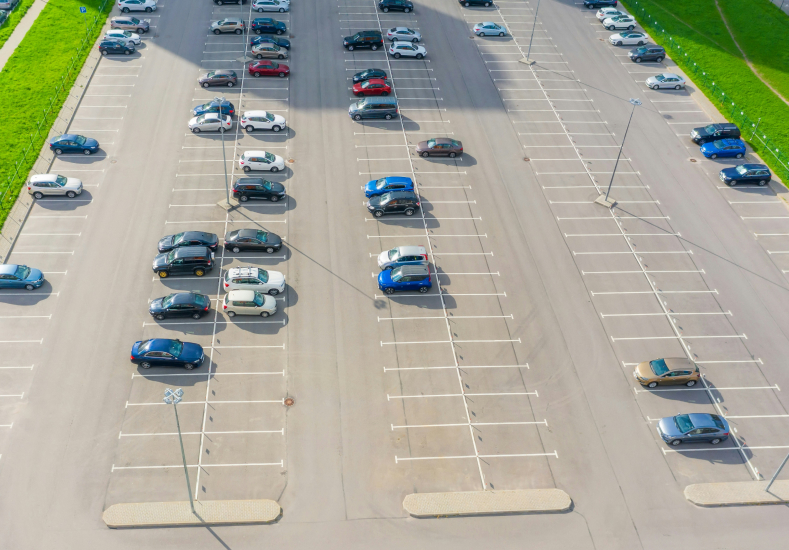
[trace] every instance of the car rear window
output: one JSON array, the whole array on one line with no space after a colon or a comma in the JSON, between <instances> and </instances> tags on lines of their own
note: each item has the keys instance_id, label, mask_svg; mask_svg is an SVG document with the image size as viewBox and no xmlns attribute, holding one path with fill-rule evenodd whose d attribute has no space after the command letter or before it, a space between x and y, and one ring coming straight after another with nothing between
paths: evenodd
<instances>
[{"instance_id":1,"label":"car rear window","mask_svg":"<svg viewBox=\"0 0 789 550\"><path fill-rule=\"evenodd\" d=\"M716 426L717 427L722 430L725 429L723 423L721 419L718 415L710 415L712 419Z\"/></svg>"},{"instance_id":2,"label":"car rear window","mask_svg":"<svg viewBox=\"0 0 789 550\"><path fill-rule=\"evenodd\" d=\"M209 302L207 301L209 300L207 296L197 294L199 295L195 295L195 302L198 306L203 307L207 306Z\"/></svg>"}]
</instances>

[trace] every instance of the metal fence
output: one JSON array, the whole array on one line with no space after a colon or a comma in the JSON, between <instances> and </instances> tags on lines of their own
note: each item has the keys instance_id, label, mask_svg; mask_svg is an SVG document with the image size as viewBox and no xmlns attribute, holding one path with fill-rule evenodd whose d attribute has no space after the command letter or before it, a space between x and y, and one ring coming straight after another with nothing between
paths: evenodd
<instances>
[{"instance_id":1,"label":"metal fence","mask_svg":"<svg viewBox=\"0 0 789 550\"><path fill-rule=\"evenodd\" d=\"M732 101L720 85L700 66L696 64L679 42L664 29L657 22L637 1L632 0L627 3L631 10L648 21L650 26L659 32L665 40L661 41L667 50L673 50L672 59L687 72L691 73L695 76L694 81L707 90L718 105L720 111L741 128L742 138L749 140L753 146L754 140L761 142L761 146L757 148L760 153L769 152L772 157L764 158L765 162L776 161L784 170L776 170L782 173L783 182L789 180L789 156L784 152L765 134L759 131L761 117L754 120Z\"/></svg>"},{"instance_id":2,"label":"metal fence","mask_svg":"<svg viewBox=\"0 0 789 550\"><path fill-rule=\"evenodd\" d=\"M104 18L100 18L106 7L108 0L104 0L90 25L87 29L78 50L71 59L68 67L61 76L61 81L54 90L54 94L49 99L49 109L44 109L36 127L36 131L30 134L30 141L15 162L13 174L9 175L5 183L5 188L0 199L0 207L6 207L5 202L9 192L18 184L20 175L23 181L30 169L28 165L28 159L32 158L34 163L38 155L38 151L41 146L37 144L37 139L43 135L47 136L52 123L57 116L57 112L53 112L58 106L58 100L64 92L68 95L72 74L81 70L81 65L77 66L86 47L90 48L93 44L90 38L96 26L104 24Z\"/></svg>"}]
</instances>

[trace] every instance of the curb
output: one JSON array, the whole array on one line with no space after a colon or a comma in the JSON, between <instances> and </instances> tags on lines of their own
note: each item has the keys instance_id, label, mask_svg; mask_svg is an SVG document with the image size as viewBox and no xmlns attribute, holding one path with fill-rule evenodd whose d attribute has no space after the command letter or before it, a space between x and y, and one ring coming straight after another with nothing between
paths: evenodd
<instances>
[{"instance_id":1,"label":"curb","mask_svg":"<svg viewBox=\"0 0 789 550\"><path fill-rule=\"evenodd\" d=\"M714 483L695 484L687 486L684 491L684 495L687 500L700 507L746 506L778 504L783 505L789 503L789 480L778 480L773 483L769 492L764 491L769 481L759 481Z\"/></svg>"},{"instance_id":2,"label":"curb","mask_svg":"<svg viewBox=\"0 0 789 550\"><path fill-rule=\"evenodd\" d=\"M192 513L189 501L137 503L121 503L112 505L103 512L102 518L107 526L114 529L126 528L192 526L255 524L272 523L281 517L282 509L275 500L225 500L223 501L194 501L195 513Z\"/></svg>"},{"instance_id":3,"label":"curb","mask_svg":"<svg viewBox=\"0 0 789 550\"><path fill-rule=\"evenodd\" d=\"M567 493L559 489L531 489L529 490L486 491L408 494L405 498L402 506L413 517L422 518L446 516L464 516L543 513L556 513L569 511L573 502Z\"/></svg>"}]
</instances>

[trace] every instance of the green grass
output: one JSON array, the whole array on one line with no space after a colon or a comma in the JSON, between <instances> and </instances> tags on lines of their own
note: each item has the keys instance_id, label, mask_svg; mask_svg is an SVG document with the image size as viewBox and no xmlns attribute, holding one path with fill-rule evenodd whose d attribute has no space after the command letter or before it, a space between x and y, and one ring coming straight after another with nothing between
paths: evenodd
<instances>
[{"instance_id":1,"label":"green grass","mask_svg":"<svg viewBox=\"0 0 789 550\"><path fill-rule=\"evenodd\" d=\"M0 28L0 49L4 45L13 32L20 21L34 3L34 0L21 0L14 10L11 12L6 20Z\"/></svg>"},{"instance_id":2,"label":"green grass","mask_svg":"<svg viewBox=\"0 0 789 550\"><path fill-rule=\"evenodd\" d=\"M789 107L760 80L747 65L726 28L713 0L691 2L648 0L622 0L625 5L655 42L665 47L671 57L728 119L740 125L744 138L784 182L789 182L789 173L758 138L751 139L752 124L761 118L757 135L766 135L770 150L779 149L782 162L789 165L789 113ZM789 96L789 19L767 0L750 0L746 3L729 0L718 1L739 44L766 80L783 95Z\"/></svg>"},{"instance_id":3,"label":"green grass","mask_svg":"<svg viewBox=\"0 0 789 550\"><path fill-rule=\"evenodd\" d=\"M0 120L4 120L6 131L0 134L0 197L5 196L0 202L0 227L8 215L57 115L99 34L113 3L107 0L102 13L98 11L104 0L50 0L0 73ZM89 25L97 15L98 19L81 53L79 49L85 34L85 16L78 11L80 6L86 6ZM9 183L7 179L15 173L18 162L18 177Z\"/></svg>"}]
</instances>

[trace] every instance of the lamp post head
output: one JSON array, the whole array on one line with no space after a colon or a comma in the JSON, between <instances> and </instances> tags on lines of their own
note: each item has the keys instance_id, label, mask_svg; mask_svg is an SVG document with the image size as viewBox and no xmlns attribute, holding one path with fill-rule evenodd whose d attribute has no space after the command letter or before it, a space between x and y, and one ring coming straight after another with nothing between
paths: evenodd
<instances>
[{"instance_id":1,"label":"lamp post head","mask_svg":"<svg viewBox=\"0 0 789 550\"><path fill-rule=\"evenodd\" d=\"M642 103L640 99L634 98L630 98L629 101L632 105L636 106L640 106Z\"/></svg>"},{"instance_id":2,"label":"lamp post head","mask_svg":"<svg viewBox=\"0 0 789 550\"><path fill-rule=\"evenodd\" d=\"M183 390L180 388L174 390L167 388L164 393L164 397L163 401L167 404L175 404L179 403L182 399L183 395Z\"/></svg>"}]
</instances>

